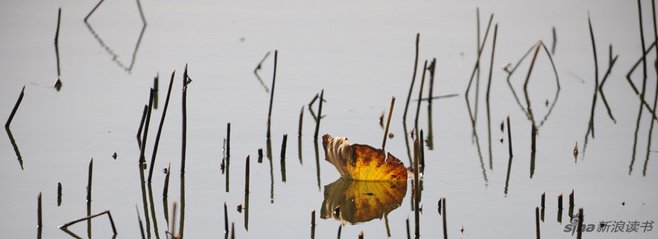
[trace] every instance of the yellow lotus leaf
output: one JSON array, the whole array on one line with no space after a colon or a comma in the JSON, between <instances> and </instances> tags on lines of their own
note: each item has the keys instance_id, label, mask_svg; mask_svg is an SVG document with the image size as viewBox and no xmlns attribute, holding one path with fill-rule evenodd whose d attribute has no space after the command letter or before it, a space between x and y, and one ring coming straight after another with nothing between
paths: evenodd
<instances>
[{"instance_id":1,"label":"yellow lotus leaf","mask_svg":"<svg viewBox=\"0 0 658 239\"><path fill-rule=\"evenodd\" d=\"M407 186L406 182L400 181L356 181L343 177L330 184L325 186L324 194L324 198L321 210L321 218L325 219L332 218L344 222L356 223L369 221L376 218L381 218L400 206L406 193Z\"/></svg>"},{"instance_id":2,"label":"yellow lotus leaf","mask_svg":"<svg viewBox=\"0 0 658 239\"><path fill-rule=\"evenodd\" d=\"M382 149L376 149L367 145L357 144L353 144L343 137L333 137L326 133L322 138L325 152L325 159L336 167L341 176L356 180L369 181L407 181L407 171L403 164L394 156L389 153L386 155Z\"/></svg>"}]
</instances>

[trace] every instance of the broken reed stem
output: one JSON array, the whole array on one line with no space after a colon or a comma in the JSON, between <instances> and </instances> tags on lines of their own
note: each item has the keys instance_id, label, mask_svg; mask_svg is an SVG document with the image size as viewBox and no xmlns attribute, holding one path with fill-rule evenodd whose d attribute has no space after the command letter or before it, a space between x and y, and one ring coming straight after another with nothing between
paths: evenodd
<instances>
[{"instance_id":1,"label":"broken reed stem","mask_svg":"<svg viewBox=\"0 0 658 239\"><path fill-rule=\"evenodd\" d=\"M233 239L235 238L235 228L234 224L236 223L232 222L231 225L231 234L230 238Z\"/></svg>"},{"instance_id":2,"label":"broken reed stem","mask_svg":"<svg viewBox=\"0 0 658 239\"><path fill-rule=\"evenodd\" d=\"M154 145L151 161L149 169L148 183L151 183L152 176L155 162L159 144L160 138L164 124L170 98L170 96L174 80L175 75L175 71L173 71L171 77L168 89L164 107L161 117L158 129L155 140ZM157 82L158 77L156 77L154 82ZM157 89L153 90L157 92Z\"/></svg>"},{"instance_id":3,"label":"broken reed stem","mask_svg":"<svg viewBox=\"0 0 658 239\"><path fill-rule=\"evenodd\" d=\"M541 205L540 218L541 222L544 222L545 208L545 192L541 194Z\"/></svg>"},{"instance_id":4,"label":"broken reed stem","mask_svg":"<svg viewBox=\"0 0 658 239\"><path fill-rule=\"evenodd\" d=\"M315 215L316 213L314 209L311 214L311 238L315 238Z\"/></svg>"},{"instance_id":5,"label":"broken reed stem","mask_svg":"<svg viewBox=\"0 0 658 239\"><path fill-rule=\"evenodd\" d=\"M188 80L189 78L187 68L187 63L184 70L182 85L182 119L181 124L182 122L182 126L181 157L181 168L180 173L182 176L185 172L186 152L187 130L187 87L189 83ZM183 205L181 205L181 213L182 215ZM183 224L182 220L180 224Z\"/></svg>"},{"instance_id":6,"label":"broken reed stem","mask_svg":"<svg viewBox=\"0 0 658 239\"><path fill-rule=\"evenodd\" d=\"M229 229L228 218L227 205L225 201L224 206L224 223L225 233L226 235L229 234Z\"/></svg>"},{"instance_id":7,"label":"broken reed stem","mask_svg":"<svg viewBox=\"0 0 658 239\"><path fill-rule=\"evenodd\" d=\"M530 177L531 179L534 175L536 158L536 145L537 131L538 131L537 127L533 124L532 126L531 124L531 153L530 172Z\"/></svg>"},{"instance_id":8,"label":"broken reed stem","mask_svg":"<svg viewBox=\"0 0 658 239\"><path fill-rule=\"evenodd\" d=\"M507 126L508 146L508 152L509 156L508 163L506 178L505 185L504 193L507 194L508 190L509 182L511 171L511 169L513 158L512 140L511 133L511 127L510 118L508 115L506 120Z\"/></svg>"},{"instance_id":9,"label":"broken reed stem","mask_svg":"<svg viewBox=\"0 0 658 239\"><path fill-rule=\"evenodd\" d=\"M511 125L510 118L508 115L506 119L507 126L508 144L508 153L510 158L514 157L513 156L513 148L511 134Z\"/></svg>"},{"instance_id":10,"label":"broken reed stem","mask_svg":"<svg viewBox=\"0 0 658 239\"><path fill-rule=\"evenodd\" d=\"M418 63L419 55L419 45L420 33L417 33L416 37L415 46L415 54L414 67L410 86L405 106L403 116L403 123L406 127L406 118L410 101L416 76L417 72ZM407 137L406 134L405 137Z\"/></svg>"},{"instance_id":11,"label":"broken reed stem","mask_svg":"<svg viewBox=\"0 0 658 239\"><path fill-rule=\"evenodd\" d=\"M555 29L555 27L554 25L552 30L553 34L553 45L551 45L551 55L555 55L555 48L557 45L557 33Z\"/></svg>"},{"instance_id":12,"label":"broken reed stem","mask_svg":"<svg viewBox=\"0 0 658 239\"><path fill-rule=\"evenodd\" d=\"M428 125L427 129L428 131L428 135L426 141L426 143L429 149L432 150L434 149L433 125L432 122L433 122L432 117L432 100L428 100L427 109L428 114L427 112L428 119L427 123ZM436 58L433 58L430 64L427 69L429 72L429 82L428 99L432 99L434 96L433 97L434 80L436 69Z\"/></svg>"},{"instance_id":13,"label":"broken reed stem","mask_svg":"<svg viewBox=\"0 0 658 239\"><path fill-rule=\"evenodd\" d=\"M180 221L178 232L178 238L183 238L184 233L185 213L185 175L183 172L180 176L180 217L179 221Z\"/></svg>"},{"instance_id":14,"label":"broken reed stem","mask_svg":"<svg viewBox=\"0 0 658 239\"><path fill-rule=\"evenodd\" d=\"M392 115L394 107L395 102L395 98L394 95L391 99L390 107L389 110L386 123L384 135L382 145L382 150L385 151L385 147L388 136L389 128Z\"/></svg>"},{"instance_id":15,"label":"broken reed stem","mask_svg":"<svg viewBox=\"0 0 658 239\"><path fill-rule=\"evenodd\" d=\"M143 223L140 216L139 215L139 211L137 205L136 206L136 210L138 217L138 222L140 230L141 237L142 239L146 239L146 236L145 235ZM167 212L164 213L167 214Z\"/></svg>"},{"instance_id":16,"label":"broken reed stem","mask_svg":"<svg viewBox=\"0 0 658 239\"><path fill-rule=\"evenodd\" d=\"M425 146L424 135L423 130L420 130L420 136L419 140L420 146L420 167L420 173L424 173L425 164L425 160L424 156L425 156L424 152Z\"/></svg>"},{"instance_id":17,"label":"broken reed stem","mask_svg":"<svg viewBox=\"0 0 658 239\"><path fill-rule=\"evenodd\" d=\"M535 216L536 234L536 238L539 239L541 238L540 233L540 224L539 211L539 207L536 207L535 210Z\"/></svg>"},{"instance_id":18,"label":"broken reed stem","mask_svg":"<svg viewBox=\"0 0 658 239\"><path fill-rule=\"evenodd\" d=\"M92 195L92 185L93 165L93 157L90 161L88 170L88 174L87 195L86 199L87 205L87 216L91 216L91 205L92 199L91 201ZM87 227L88 237L91 237L92 228L91 219L87 219Z\"/></svg>"},{"instance_id":19,"label":"broken reed stem","mask_svg":"<svg viewBox=\"0 0 658 239\"><path fill-rule=\"evenodd\" d=\"M318 142L317 141L319 136L319 132L320 124L322 117L322 108L324 99L323 97L324 93L324 89L322 89L320 94L320 98L318 110L318 113L316 121L316 125L314 135L314 141Z\"/></svg>"},{"instance_id":20,"label":"broken reed stem","mask_svg":"<svg viewBox=\"0 0 658 239\"><path fill-rule=\"evenodd\" d=\"M337 239L340 239L341 238L342 224L340 224L338 228L337 237Z\"/></svg>"},{"instance_id":21,"label":"broken reed stem","mask_svg":"<svg viewBox=\"0 0 658 239\"><path fill-rule=\"evenodd\" d=\"M280 160L282 180L284 182L286 182L286 168L285 159L287 143L287 134L284 134L283 137L282 141L280 157L281 158Z\"/></svg>"},{"instance_id":22,"label":"broken reed stem","mask_svg":"<svg viewBox=\"0 0 658 239\"><path fill-rule=\"evenodd\" d=\"M573 210L575 205L574 200L574 190L572 190L572 191L569 195L569 217L572 218L573 218Z\"/></svg>"},{"instance_id":23,"label":"broken reed stem","mask_svg":"<svg viewBox=\"0 0 658 239\"><path fill-rule=\"evenodd\" d=\"M60 64L59 51L58 40L59 42L59 34L61 22L61 11L62 13L61 6L58 10L58 16L57 23L56 32L54 40L55 51L56 53L57 67L57 71L58 81L60 80L61 72Z\"/></svg>"},{"instance_id":24,"label":"broken reed stem","mask_svg":"<svg viewBox=\"0 0 658 239\"><path fill-rule=\"evenodd\" d=\"M419 191L420 193L419 184L420 186L419 180L419 176L420 170L419 172L420 150L420 141L418 137L414 141L414 159L413 170L414 174L413 189L414 210L415 228L415 237L418 238L420 237L420 214L419 216L420 209L419 205L420 199Z\"/></svg>"},{"instance_id":25,"label":"broken reed stem","mask_svg":"<svg viewBox=\"0 0 658 239\"><path fill-rule=\"evenodd\" d=\"M57 193L57 205L58 207L61 206L62 200L62 186L61 182L58 182Z\"/></svg>"},{"instance_id":26,"label":"broken reed stem","mask_svg":"<svg viewBox=\"0 0 658 239\"><path fill-rule=\"evenodd\" d=\"M172 214L171 219L172 217L170 228L170 233L172 237L175 237L176 235L176 229L175 225L176 225L177 204L175 201L173 204Z\"/></svg>"},{"instance_id":27,"label":"broken reed stem","mask_svg":"<svg viewBox=\"0 0 658 239\"><path fill-rule=\"evenodd\" d=\"M145 159L145 148L147 140L150 122L151 116L154 97L154 90L151 88L149 91L149 102L147 108L147 112L143 130L142 134L142 138L140 148L140 157L139 161L140 165L140 170L144 167L146 162Z\"/></svg>"},{"instance_id":28,"label":"broken reed stem","mask_svg":"<svg viewBox=\"0 0 658 239\"><path fill-rule=\"evenodd\" d=\"M24 85L18 97L17 101L12 109L12 110L6 123L5 126L6 129L9 129L11 123L15 115L15 114L19 107L21 103L24 96L24 93L25 87Z\"/></svg>"},{"instance_id":29,"label":"broken reed stem","mask_svg":"<svg viewBox=\"0 0 658 239\"><path fill-rule=\"evenodd\" d=\"M148 109L148 105L144 105L143 112L140 122L136 137L137 137L138 145L141 150L142 141L141 140L142 133L144 126L145 121Z\"/></svg>"},{"instance_id":30,"label":"broken reed stem","mask_svg":"<svg viewBox=\"0 0 658 239\"><path fill-rule=\"evenodd\" d=\"M562 222L562 218L563 202L563 196L561 192L558 197L558 206L557 219L558 223L560 223Z\"/></svg>"},{"instance_id":31,"label":"broken reed stem","mask_svg":"<svg viewBox=\"0 0 658 239\"><path fill-rule=\"evenodd\" d=\"M250 185L250 156L248 155L246 159L245 166L245 209L244 220L245 230L249 231L248 230L249 214L249 197L250 189L249 191Z\"/></svg>"},{"instance_id":32,"label":"broken reed stem","mask_svg":"<svg viewBox=\"0 0 658 239\"><path fill-rule=\"evenodd\" d=\"M362 231L360 231L358 235L358 237L359 239L363 239L364 237L364 232Z\"/></svg>"},{"instance_id":33,"label":"broken reed stem","mask_svg":"<svg viewBox=\"0 0 658 239\"><path fill-rule=\"evenodd\" d=\"M302 133L303 117L304 107L303 104L300 110L299 120L298 131L298 154L300 165L303 165L302 154Z\"/></svg>"},{"instance_id":34,"label":"broken reed stem","mask_svg":"<svg viewBox=\"0 0 658 239\"><path fill-rule=\"evenodd\" d=\"M86 199L89 203L91 201L92 183L93 165L93 157L90 161L88 168L88 176L87 193Z\"/></svg>"},{"instance_id":35,"label":"broken reed stem","mask_svg":"<svg viewBox=\"0 0 658 239\"><path fill-rule=\"evenodd\" d=\"M226 157L229 158L230 158L230 145L231 139L230 141L231 129L231 124L229 121L227 124L227 131L226 148Z\"/></svg>"},{"instance_id":36,"label":"broken reed stem","mask_svg":"<svg viewBox=\"0 0 658 239\"><path fill-rule=\"evenodd\" d=\"M424 86L426 71L427 73L427 60L425 60L423 68L422 76L421 77L420 90L419 90L417 106L414 123L414 127L418 132L418 126L420 109L422 94ZM416 135L417 137L419 136L417 135Z\"/></svg>"},{"instance_id":37,"label":"broken reed stem","mask_svg":"<svg viewBox=\"0 0 658 239\"><path fill-rule=\"evenodd\" d=\"M583 208L579 208L578 222L577 233L577 239L581 239L582 237L582 233L584 229L583 226L584 215L584 211Z\"/></svg>"},{"instance_id":38,"label":"broken reed stem","mask_svg":"<svg viewBox=\"0 0 658 239\"><path fill-rule=\"evenodd\" d=\"M259 148L258 151L258 160L257 158L258 163L262 163L263 156L263 152L262 148Z\"/></svg>"},{"instance_id":39,"label":"broken reed stem","mask_svg":"<svg viewBox=\"0 0 658 239\"><path fill-rule=\"evenodd\" d=\"M442 217L443 231L444 239L446 239L448 238L447 229L447 223L446 206L446 199L444 196L442 199L441 197L442 210L442 214L441 212Z\"/></svg>"},{"instance_id":40,"label":"broken reed stem","mask_svg":"<svg viewBox=\"0 0 658 239\"><path fill-rule=\"evenodd\" d=\"M38 203L37 208L38 208L37 211L37 227L40 228L43 226L42 219L42 194L41 192L38 194L37 205Z\"/></svg>"},{"instance_id":41,"label":"broken reed stem","mask_svg":"<svg viewBox=\"0 0 658 239\"><path fill-rule=\"evenodd\" d=\"M300 110L299 118L298 123L298 136L300 139L302 135L303 123L303 118L304 106L303 104Z\"/></svg>"},{"instance_id":42,"label":"broken reed stem","mask_svg":"<svg viewBox=\"0 0 658 239\"><path fill-rule=\"evenodd\" d=\"M157 73L155 78L154 79L153 84L153 88L155 92L154 103L154 109L156 109L158 108L159 96L159 73Z\"/></svg>"},{"instance_id":43,"label":"broken reed stem","mask_svg":"<svg viewBox=\"0 0 658 239\"><path fill-rule=\"evenodd\" d=\"M489 158L489 168L493 171L493 158L492 154L491 133L491 124L490 101L490 95L492 78L494 61L495 51L497 36L498 28L498 24L495 24L494 29L492 48L488 78L486 93L485 97L486 97L487 122L488 130L488 142L489 150L488 148Z\"/></svg>"},{"instance_id":44,"label":"broken reed stem","mask_svg":"<svg viewBox=\"0 0 658 239\"><path fill-rule=\"evenodd\" d=\"M163 189L163 193L162 196L164 199L168 198L168 189L169 185L170 171L171 173L170 167L170 163L169 163L165 177Z\"/></svg>"},{"instance_id":45,"label":"broken reed stem","mask_svg":"<svg viewBox=\"0 0 658 239\"><path fill-rule=\"evenodd\" d=\"M273 105L273 101L275 89L276 78L277 64L278 54L278 50L275 50L274 57L274 66L272 82L272 88L270 93L269 108L268 112L267 129L267 136L266 134L267 139L269 139L271 135L270 133L271 121L272 109Z\"/></svg>"},{"instance_id":46,"label":"broken reed stem","mask_svg":"<svg viewBox=\"0 0 658 239\"><path fill-rule=\"evenodd\" d=\"M73 221L67 223L63 225L59 226L59 228L63 230L67 230L68 227L72 225L86 220L90 220L96 217L103 215L107 215L111 225L114 235L117 235L117 233L113 218L112 219L111 211L107 210L96 214L87 216Z\"/></svg>"},{"instance_id":47,"label":"broken reed stem","mask_svg":"<svg viewBox=\"0 0 658 239\"><path fill-rule=\"evenodd\" d=\"M166 223L167 227L168 226L169 218L168 211L168 192L170 173L171 173L170 162L168 166L166 169L166 170L162 196L163 202L163 210Z\"/></svg>"},{"instance_id":48,"label":"broken reed stem","mask_svg":"<svg viewBox=\"0 0 658 239\"><path fill-rule=\"evenodd\" d=\"M407 218L406 221L406 225L407 239L411 239L410 229L410 225L409 218Z\"/></svg>"},{"instance_id":49,"label":"broken reed stem","mask_svg":"<svg viewBox=\"0 0 658 239\"><path fill-rule=\"evenodd\" d=\"M230 180L230 140L231 126L231 122L227 123L227 131L226 148L225 167L226 176L225 183L225 191L229 193L230 188L229 187Z\"/></svg>"}]
</instances>

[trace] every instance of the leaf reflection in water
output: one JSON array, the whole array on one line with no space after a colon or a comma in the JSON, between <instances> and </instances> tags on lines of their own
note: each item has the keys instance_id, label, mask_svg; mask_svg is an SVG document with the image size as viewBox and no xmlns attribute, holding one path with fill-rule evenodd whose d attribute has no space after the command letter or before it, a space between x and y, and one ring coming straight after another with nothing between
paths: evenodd
<instances>
[{"instance_id":1,"label":"leaf reflection in water","mask_svg":"<svg viewBox=\"0 0 658 239\"><path fill-rule=\"evenodd\" d=\"M400 206L406 194L407 188L406 181L357 181L343 177L330 184L325 185L324 198L321 209L321 219L333 218L342 222L348 222L352 224L369 221L376 218L381 218Z\"/></svg>"}]
</instances>

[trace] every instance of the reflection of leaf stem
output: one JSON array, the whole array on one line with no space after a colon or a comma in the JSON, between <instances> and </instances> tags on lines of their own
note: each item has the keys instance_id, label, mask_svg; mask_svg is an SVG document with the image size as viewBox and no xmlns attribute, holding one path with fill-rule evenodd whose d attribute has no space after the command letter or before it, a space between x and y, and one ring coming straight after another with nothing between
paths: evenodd
<instances>
[{"instance_id":1,"label":"reflection of leaf stem","mask_svg":"<svg viewBox=\"0 0 658 239\"><path fill-rule=\"evenodd\" d=\"M505 70L508 74L507 79L507 83L517 103L522 110L528 118L530 117L528 111L521 103L511 83L511 78L513 74L518 68L523 61L529 56L533 49L536 50L536 47L541 47L546 54L551 64L552 69L555 76L555 80L557 89L553 100L549 107L548 112L544 116L536 128L541 128L545 122L551 114L558 100L559 95L561 88L558 73L553 59L547 48L543 42L540 41L530 47L511 69L506 67Z\"/></svg>"},{"instance_id":2,"label":"reflection of leaf stem","mask_svg":"<svg viewBox=\"0 0 658 239\"><path fill-rule=\"evenodd\" d=\"M106 51L106 52L112 56L112 60L116 63L127 72L131 72L133 67L135 63L136 56L140 45L143 38L144 34L147 24L141 5L140 0L136 0L137 5L140 16L142 23L142 27L138 38L132 53L131 63L127 66L118 59L119 56L107 45L104 42L100 36L94 31L93 27L89 24L88 19L105 0L100 0L96 6L91 10L85 18L84 21L85 24L89 30L96 39Z\"/></svg>"},{"instance_id":3,"label":"reflection of leaf stem","mask_svg":"<svg viewBox=\"0 0 658 239\"><path fill-rule=\"evenodd\" d=\"M144 105L143 112L140 122L136 137L137 138L138 146L141 150L142 140L141 142L142 133L146 117L148 109L148 105Z\"/></svg>"},{"instance_id":4,"label":"reflection of leaf stem","mask_svg":"<svg viewBox=\"0 0 658 239\"><path fill-rule=\"evenodd\" d=\"M261 70L263 62L265 61L270 54L270 52L269 50L257 65L254 69L253 72L257 79L263 87L267 93L269 93L269 89L268 88L265 84L261 78L258 73L259 70Z\"/></svg>"},{"instance_id":5,"label":"reflection of leaf stem","mask_svg":"<svg viewBox=\"0 0 658 239\"><path fill-rule=\"evenodd\" d=\"M23 91L21 91L21 93L17 102L14 107L6 124L5 125L5 129L16 155L21 168L22 171L23 169L23 162L21 154L17 144L14 138L10 128L10 124L22 100L23 96ZM24 91L24 86L23 89Z\"/></svg>"},{"instance_id":6,"label":"reflection of leaf stem","mask_svg":"<svg viewBox=\"0 0 658 239\"><path fill-rule=\"evenodd\" d=\"M67 223L59 227L60 229L73 236L78 238L80 238L68 230L68 227L75 224L86 220L90 220L96 217L103 215L107 215L111 225L113 233L116 237L117 233L116 228L110 211L106 209L106 211L92 215L87 216Z\"/></svg>"},{"instance_id":7,"label":"reflection of leaf stem","mask_svg":"<svg viewBox=\"0 0 658 239\"><path fill-rule=\"evenodd\" d=\"M486 104L487 118L488 140L489 163L489 168L493 171L493 158L492 154L491 133L491 125L490 102L490 98L491 82L493 70L495 51L496 43L498 28L498 24L496 24L494 28L494 32L491 57L488 78L486 94Z\"/></svg>"},{"instance_id":8,"label":"reflection of leaf stem","mask_svg":"<svg viewBox=\"0 0 658 239\"><path fill-rule=\"evenodd\" d=\"M490 29L494 14L491 14L488 23L482 43L479 47L477 53L477 59L473 69L470 76L466 91L465 92L465 97L468 102L468 99L472 84L474 79L480 68L480 59L489 34ZM471 111L469 107L469 115L473 124L477 121L477 103L479 90L476 94L475 111L474 113L470 113ZM472 135L475 136L475 128Z\"/></svg>"},{"instance_id":9,"label":"reflection of leaf stem","mask_svg":"<svg viewBox=\"0 0 658 239\"><path fill-rule=\"evenodd\" d=\"M9 129L11 123L21 103L24 96L24 93L25 87L24 85L15 104L6 122L5 127L7 129Z\"/></svg>"},{"instance_id":10,"label":"reflection of leaf stem","mask_svg":"<svg viewBox=\"0 0 658 239\"><path fill-rule=\"evenodd\" d=\"M506 196L508 192L509 181L511 172L511 171L513 156L511 129L510 117L508 115L506 121L507 126L508 144L508 152L509 156L508 163L504 192Z\"/></svg>"},{"instance_id":11,"label":"reflection of leaf stem","mask_svg":"<svg viewBox=\"0 0 658 239\"><path fill-rule=\"evenodd\" d=\"M653 132L655 121L651 121L650 126L648 137L648 141L646 151L645 161L643 167L643 176L646 176L648 162L650 158L651 145L652 145ZM658 42L658 32L657 25L658 25L656 17L656 9L655 2L656 1L652 0L652 15L653 23L654 37L654 41ZM658 102L658 85L657 83L654 94L653 109L656 109ZM654 65L654 69L658 75L658 63ZM656 51L656 56L658 60L658 51Z\"/></svg>"},{"instance_id":12,"label":"reflection of leaf stem","mask_svg":"<svg viewBox=\"0 0 658 239\"><path fill-rule=\"evenodd\" d=\"M427 70L426 71L428 61L426 60L425 60L422 73L421 80L418 97L417 105L414 122L414 129L417 130L418 130L419 127L418 126L420 109L421 103L420 99L422 98L422 94L424 86L425 81L425 77ZM416 136L418 136L417 133Z\"/></svg>"}]
</instances>

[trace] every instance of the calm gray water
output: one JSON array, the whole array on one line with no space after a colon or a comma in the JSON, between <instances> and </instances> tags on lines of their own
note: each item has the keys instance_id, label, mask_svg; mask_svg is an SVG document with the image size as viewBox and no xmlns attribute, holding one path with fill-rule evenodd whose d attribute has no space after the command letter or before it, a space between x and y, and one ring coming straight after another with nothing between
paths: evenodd
<instances>
[{"instance_id":1,"label":"calm gray water","mask_svg":"<svg viewBox=\"0 0 658 239\"><path fill-rule=\"evenodd\" d=\"M540 194L546 192L545 220L540 225L543 238L569 238L568 193L575 190L575 208L585 210L585 224L597 224L602 221L649 222L658 220L655 146L648 146L651 117L645 109L639 125L634 166L629 174L639 102L624 77L642 53L636 1L456 1L383 2L375 1L310 2L306 1L140 1L147 26L143 26L135 0L105 1L85 23L83 19L95 5L95 1L6 1L0 2L0 119L7 119L23 86L26 93L10 127L23 161L23 171L8 136L0 137L1 232L12 239L37 237L37 194L43 193L43 238L70 238L58 226L87 215L86 198L88 160L94 159L91 214L111 210L120 238L139 238L138 216L144 219L138 162L140 153L135 137L154 77L159 74L159 102L151 120L146 155L149 162L171 72L176 71L174 87L158 150L152 184L159 237L164 237L167 229L161 195L165 176L161 170L171 163L168 209L176 202L180 217L181 101L182 72L186 63L192 80L187 92L187 150L186 157L184 237L207 238L224 236L224 202L228 207L228 221L234 223L237 238L306 238L311 236L311 212L316 211L316 238L335 238L341 221L320 218L327 186L341 177L325 159L320 141L318 181L313 139L314 122L306 106L322 88L327 101L323 106L320 133L349 137L351 141L379 147L384 133L377 120L388 108L392 95L397 98L386 149L409 166L401 118L413 70L416 33L420 33L420 69L425 59L438 59L433 95L460 94L432 102L433 149L426 147L420 222L420 237L441 238L444 232L436 204L441 197L447 198L447 226L449 238L530 238L535 236L535 207L540 206ZM551 50L554 26L558 39L553 57L560 80L559 99L555 100L556 85L546 52L540 52L527 89L538 125L555 101L551 114L538 130L535 172L530 179L531 124L506 83L505 64L514 63L540 39ZM480 147L472 136L473 129L464 95L477 55L476 7L480 9L482 38L491 12L498 29L490 97L491 127L491 160L490 164L485 96L491 53L491 32L483 52L476 127ZM616 123L611 120L599 95L594 113L594 138L590 138L583 154L595 83L592 50L587 22L588 12L592 19L598 51L600 79L608 68L608 45L619 56L603 89ZM252 71L267 52L271 52L259 73L270 90L275 48L279 52L272 120L273 175L267 159L258 164L257 150L265 147L269 96ZM415 224L410 180L403 201L387 215L391 238L405 238L408 218L413 237ZM385 219L353 224L345 222L341 236L351 239L363 230L366 238L387 237ZM585 238L655 238L658 230L627 232L584 232ZM231 123L230 189L226 192L226 177L220 169L227 122ZM246 231L244 213L235 209L244 203L245 159L251 155L249 225ZM505 185L508 162L507 133L500 130L500 124L508 115L511 120L514 154L507 195ZM59 47L62 88L58 93L53 87L58 75L54 43L58 8L62 7ZM524 107L523 83L529 67L529 57L511 77L512 85ZM93 238L110 238L112 233L106 217L93 218ZM652 41L651 1L642 1L647 47ZM280 151L283 134L288 134L285 184L281 179ZM649 66L646 96L651 105L656 88L656 73ZM297 125L300 107L305 106L301 157L298 153ZM421 104L419 126L429 135L427 102ZM88 236L84 221L68 228L83 238ZM557 195L565 195L561 223L557 222ZM406 125L412 129L417 102L411 101ZM63 185L62 205L57 207L57 182ZM412 97L417 99L421 74L419 70ZM632 75L635 84L641 85L641 67ZM473 83L469 104L474 111L476 87ZM576 163L572 152L577 141L580 152ZM653 51L647 62L657 60ZM428 79L422 95L427 96Z\"/></svg>"}]
</instances>

